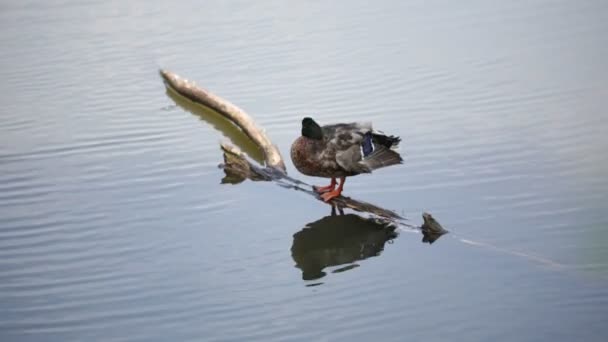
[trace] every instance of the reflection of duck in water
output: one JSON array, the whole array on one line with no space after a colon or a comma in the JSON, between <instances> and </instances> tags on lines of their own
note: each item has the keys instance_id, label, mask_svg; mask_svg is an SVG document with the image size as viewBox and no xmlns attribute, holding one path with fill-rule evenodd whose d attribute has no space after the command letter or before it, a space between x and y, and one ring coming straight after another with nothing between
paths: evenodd
<instances>
[{"instance_id":1,"label":"reflection of duck in water","mask_svg":"<svg viewBox=\"0 0 608 342\"><path fill-rule=\"evenodd\" d=\"M291 251L296 266L302 270L302 276L304 280L311 280L320 278L327 274L322 270L327 267L348 264L374 256L380 255L386 242L397 237L396 227L374 219L367 219L354 214L340 216L328 216L309 224L303 229L295 234ZM346 270L356 267L356 265L349 265L335 272Z\"/></svg>"}]
</instances>

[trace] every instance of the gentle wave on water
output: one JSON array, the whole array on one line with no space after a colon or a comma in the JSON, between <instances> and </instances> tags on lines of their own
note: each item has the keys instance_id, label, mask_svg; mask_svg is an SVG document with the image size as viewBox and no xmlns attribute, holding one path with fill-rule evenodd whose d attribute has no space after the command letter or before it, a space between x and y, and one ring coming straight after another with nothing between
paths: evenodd
<instances>
[{"instance_id":1,"label":"gentle wave on water","mask_svg":"<svg viewBox=\"0 0 608 342\"><path fill-rule=\"evenodd\" d=\"M537 1L512 3L478 2L468 4L388 1L380 6L358 1L346 3L235 3L61 2L0 4L0 102L0 340L102 341L163 340L446 340L445 336L468 341L542 339L600 341L605 335L608 262L604 253L608 180L606 124L606 5L602 2ZM376 129L401 136L404 164L348 179L344 194L394 210L418 224L421 212L431 212L452 233L431 245L420 242L420 234L383 235L383 230L357 216L331 217L329 207L302 194L260 181L223 186L219 142L229 140L259 162L264 156L230 123L164 88L157 69L168 68L231 101L253 115L285 157L289 174L312 185L327 182L300 175L289 160L289 146L299 134L302 116L312 116L321 123L372 121Z\"/></svg>"}]
</instances>

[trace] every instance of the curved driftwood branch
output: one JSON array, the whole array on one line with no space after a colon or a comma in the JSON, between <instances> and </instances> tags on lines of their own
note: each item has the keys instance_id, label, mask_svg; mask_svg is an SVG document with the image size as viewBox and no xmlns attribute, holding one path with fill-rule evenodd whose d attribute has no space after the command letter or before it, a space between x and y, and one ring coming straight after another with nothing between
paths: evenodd
<instances>
[{"instance_id":1,"label":"curved driftwood branch","mask_svg":"<svg viewBox=\"0 0 608 342\"><path fill-rule=\"evenodd\" d=\"M166 70L161 70L160 74L168 88L180 95L196 103L212 109L230 121L239 128L263 151L266 167L262 167L251 161L237 147L222 142L221 147L224 153L224 162L220 167L224 169L226 175L221 182L236 184L246 179L254 181L273 181L283 187L305 192L321 201L320 196L312 190L310 185L288 176L286 172L285 164L277 148L260 128L256 126L253 120L246 112L222 98L171 72ZM372 204L347 197L340 196L331 200L332 212L337 208L341 211L345 208L370 214L383 219L391 221L403 226L421 231L424 235L423 242L433 242L447 231L427 213L423 214L424 224L420 227L407 223L405 218L395 212Z\"/></svg>"},{"instance_id":2,"label":"curved driftwood branch","mask_svg":"<svg viewBox=\"0 0 608 342\"><path fill-rule=\"evenodd\" d=\"M258 128L250 116L238 107L216 95L198 86L193 82L187 80L167 70L160 70L160 75L164 80L166 85L170 87L183 96L195 102L208 107L216 111L237 125L255 144L261 148L264 153L265 159L267 166L285 171L285 165L278 149L270 140L262 130Z\"/></svg>"}]
</instances>

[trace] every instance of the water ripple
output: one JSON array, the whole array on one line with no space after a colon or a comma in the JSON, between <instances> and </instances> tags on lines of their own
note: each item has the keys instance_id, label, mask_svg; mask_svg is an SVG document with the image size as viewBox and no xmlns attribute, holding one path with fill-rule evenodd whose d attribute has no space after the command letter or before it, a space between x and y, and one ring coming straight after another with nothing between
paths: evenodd
<instances>
[{"instance_id":1,"label":"water ripple","mask_svg":"<svg viewBox=\"0 0 608 342\"><path fill-rule=\"evenodd\" d=\"M574 5L566 1L500 2L468 4L388 1L382 7L362 2L237 2L180 3L107 2L95 1L2 2L0 8L1 71L0 176L0 340L143 340L400 340L450 336L457 340L535 340L552 336L559 340L599 340L606 335L605 245L608 161L606 131L605 25L608 12L600 1ZM345 193L419 217L419 211L431 211L456 235L484 241L569 265L564 273L549 271L499 253L466 245L451 237L430 246L411 236L401 236L378 257L362 260L346 272L341 266L325 267L325 278L304 282L289 253L296 228L327 214L327 208L260 181L221 186L219 139L237 139L204 112L174 104L157 75L158 67L169 67L248 110L288 157L290 144L299 133L301 117L310 114L322 123L372 121L377 129L401 136L405 164L349 179Z\"/></svg>"}]
</instances>

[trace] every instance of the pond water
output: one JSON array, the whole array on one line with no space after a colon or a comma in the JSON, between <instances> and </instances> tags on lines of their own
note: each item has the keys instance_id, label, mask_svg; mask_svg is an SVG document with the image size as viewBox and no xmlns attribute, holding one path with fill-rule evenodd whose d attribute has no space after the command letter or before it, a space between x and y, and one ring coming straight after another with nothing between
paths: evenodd
<instances>
[{"instance_id":1,"label":"pond water","mask_svg":"<svg viewBox=\"0 0 608 342\"><path fill-rule=\"evenodd\" d=\"M331 1L230 1L63 1L2 1L0 15L0 341L362 341L377 340L474 341L604 341L608 333L608 177L608 45L606 41L608 10L606 1ZM387 227L358 213L330 216L330 207L305 194L264 182L222 183L220 140L247 145L236 129L214 115L166 92L157 69L169 68L247 110L285 155L289 174L309 183L322 184L327 181L299 175L288 157L291 142L299 135L301 117L310 115L322 124L372 120L376 129L401 136L404 164L348 179L344 194L397 211L418 226L423 212L430 212L450 233L432 244L422 243L420 233ZM252 146L247 148L253 158L261 156Z\"/></svg>"}]
</instances>

